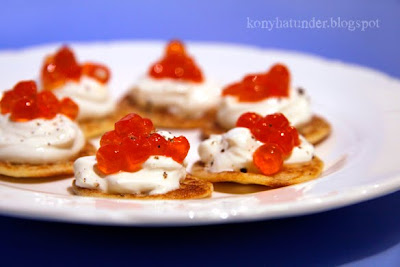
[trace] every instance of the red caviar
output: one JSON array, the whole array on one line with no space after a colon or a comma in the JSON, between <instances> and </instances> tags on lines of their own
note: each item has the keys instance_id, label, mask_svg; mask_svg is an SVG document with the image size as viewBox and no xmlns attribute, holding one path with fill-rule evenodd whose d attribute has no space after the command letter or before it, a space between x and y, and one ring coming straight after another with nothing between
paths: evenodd
<instances>
[{"instance_id":1,"label":"red caviar","mask_svg":"<svg viewBox=\"0 0 400 267\"><path fill-rule=\"evenodd\" d=\"M253 74L245 76L242 81L229 85L223 90L222 95L224 96L229 95L236 96L240 102L256 102L265 99L273 97L289 97L290 74L286 66L279 64L275 64L269 71L265 73Z\"/></svg>"},{"instance_id":2,"label":"red caviar","mask_svg":"<svg viewBox=\"0 0 400 267\"><path fill-rule=\"evenodd\" d=\"M37 92L37 87L35 81L21 81L10 90L5 92L3 97L0 102L1 114L7 114L11 112L10 119L14 121L26 121L38 118L48 119L52 119L59 113L63 114L74 120L78 113L78 106L71 99L65 98L59 101L53 93L48 91Z\"/></svg>"},{"instance_id":3,"label":"red caviar","mask_svg":"<svg viewBox=\"0 0 400 267\"><path fill-rule=\"evenodd\" d=\"M270 175L279 171L283 163L284 158L287 158L291 153L294 147L300 145L300 141L298 133L295 127L290 126L289 122L285 116L281 113L270 114L264 117L255 113L248 112L241 115L236 124L237 127L244 127L249 129L257 140L266 144L257 149L253 156L253 161L256 166L263 174Z\"/></svg>"},{"instance_id":4,"label":"red caviar","mask_svg":"<svg viewBox=\"0 0 400 267\"><path fill-rule=\"evenodd\" d=\"M177 162L182 163L188 153L190 146L186 138L182 136L172 138L168 140L156 132L152 123L149 119L143 118L136 114L132 113L127 115L115 123L115 129L104 134L100 141L100 149L96 152L97 164L97 168L105 174L111 174L120 171L134 172L141 169L142 163L146 161L150 156L155 155L170 157Z\"/></svg>"},{"instance_id":5,"label":"red caviar","mask_svg":"<svg viewBox=\"0 0 400 267\"><path fill-rule=\"evenodd\" d=\"M257 167L263 174L270 175L279 172L283 164L283 157L281 149L277 145L273 144L266 144L261 146L254 152L253 157L253 161L254 163Z\"/></svg>"},{"instance_id":6,"label":"red caviar","mask_svg":"<svg viewBox=\"0 0 400 267\"><path fill-rule=\"evenodd\" d=\"M110 70L105 66L100 64L94 63L85 63L81 65L82 71L82 75L85 75L95 79L101 83L105 84L109 81L110 75L111 77Z\"/></svg>"},{"instance_id":7,"label":"red caviar","mask_svg":"<svg viewBox=\"0 0 400 267\"><path fill-rule=\"evenodd\" d=\"M183 43L177 40L172 40L167 46L164 57L160 60L151 66L149 70L149 75L157 79L166 78L170 78L179 80L183 80L195 82L203 82L203 77L202 72L193 59L187 54Z\"/></svg>"},{"instance_id":8,"label":"red caviar","mask_svg":"<svg viewBox=\"0 0 400 267\"><path fill-rule=\"evenodd\" d=\"M79 81L82 75L85 75L95 79L101 83L107 83L110 77L110 72L108 68L102 65L93 63L84 63L81 65L78 63L72 50L66 46L62 46L54 55L47 56L42 68L41 74L41 78L44 90L51 90L59 87L64 85L68 81Z\"/></svg>"},{"instance_id":9,"label":"red caviar","mask_svg":"<svg viewBox=\"0 0 400 267\"><path fill-rule=\"evenodd\" d=\"M77 117L79 109L78 105L71 99L67 97L61 100L60 105L61 105L60 108L59 112L73 119Z\"/></svg>"}]
</instances>

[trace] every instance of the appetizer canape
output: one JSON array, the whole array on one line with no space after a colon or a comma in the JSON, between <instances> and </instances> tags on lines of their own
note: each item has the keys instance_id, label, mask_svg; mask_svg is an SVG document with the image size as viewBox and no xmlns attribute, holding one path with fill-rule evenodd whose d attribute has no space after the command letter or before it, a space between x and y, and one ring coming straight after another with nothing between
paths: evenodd
<instances>
[{"instance_id":1,"label":"appetizer canape","mask_svg":"<svg viewBox=\"0 0 400 267\"><path fill-rule=\"evenodd\" d=\"M146 75L140 78L136 85L131 89L129 94L122 99L121 107L125 107L128 111L137 113L150 118L157 127L174 128L195 128L202 127L212 118L219 100L220 88L212 82L206 79L200 69L192 58L188 55L184 46L180 41L175 40L170 42L167 46L164 57L151 66Z\"/></svg>"},{"instance_id":2,"label":"appetizer canape","mask_svg":"<svg viewBox=\"0 0 400 267\"><path fill-rule=\"evenodd\" d=\"M15 85L13 89L5 92L0 103L1 112L0 117L0 174L12 177L44 177L62 175L68 175L73 173L73 161L80 156L91 155L95 154L95 149L91 144L87 143L83 134L78 125L73 121L78 113L78 107L69 97L58 100L52 92L46 91L38 93L36 83L32 81L22 81Z\"/></svg>"},{"instance_id":3,"label":"appetizer canape","mask_svg":"<svg viewBox=\"0 0 400 267\"><path fill-rule=\"evenodd\" d=\"M227 86L222 92L222 100L217 112L216 121L210 123L203 131L204 137L214 133L222 133L234 127L236 122L240 115L246 112L255 112L264 116L270 114L278 112L283 113L287 118L310 143L315 144L326 138L330 133L331 129L329 123L322 118L312 113L309 98L303 89L299 88L295 88L290 85L290 73L286 66L279 64L275 64L268 72L248 75L240 81Z\"/></svg>"},{"instance_id":4,"label":"appetizer canape","mask_svg":"<svg viewBox=\"0 0 400 267\"><path fill-rule=\"evenodd\" d=\"M323 162L314 155L314 147L291 126L285 116L280 113L271 114L264 117L255 113L245 113L237 120L236 127L221 135L212 135L209 139L202 142L199 147L200 161L196 162L192 169L192 175L210 182L234 182L244 184L258 184L270 187L280 187L304 182L316 178L321 174L323 167Z\"/></svg>"},{"instance_id":5,"label":"appetizer canape","mask_svg":"<svg viewBox=\"0 0 400 267\"><path fill-rule=\"evenodd\" d=\"M76 160L74 164L75 176L73 184L73 190L75 194L83 196L90 196L114 198L145 199L189 199L210 197L213 189L212 184L187 174L184 161L190 147L188 140L182 136L176 137L165 131L156 132L151 121L143 118L133 112L115 123L115 129L103 135L100 142L100 147L95 156L83 157Z\"/></svg>"},{"instance_id":6,"label":"appetizer canape","mask_svg":"<svg viewBox=\"0 0 400 267\"><path fill-rule=\"evenodd\" d=\"M84 133L87 138L98 136L111 129L115 120L120 117L115 112L115 101L110 97L107 86L110 78L110 71L106 66L89 62L79 64L76 59L72 50L65 46L59 49L55 54L47 56L41 70L41 84L43 90L52 91L57 97L69 97L79 105L79 113L77 119Z\"/></svg>"}]
</instances>

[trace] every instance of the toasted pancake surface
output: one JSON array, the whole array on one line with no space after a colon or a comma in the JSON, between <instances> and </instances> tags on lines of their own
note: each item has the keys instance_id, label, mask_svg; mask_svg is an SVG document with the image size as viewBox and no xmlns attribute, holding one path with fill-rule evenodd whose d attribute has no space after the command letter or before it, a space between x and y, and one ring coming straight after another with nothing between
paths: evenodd
<instances>
[{"instance_id":1,"label":"toasted pancake surface","mask_svg":"<svg viewBox=\"0 0 400 267\"><path fill-rule=\"evenodd\" d=\"M296 127L301 135L303 135L307 140L309 142L314 145L319 143L325 139L330 135L331 131L331 125L323 118L316 115L314 115L310 121L297 127Z\"/></svg>"},{"instance_id":2,"label":"toasted pancake surface","mask_svg":"<svg viewBox=\"0 0 400 267\"><path fill-rule=\"evenodd\" d=\"M60 162L48 164L39 164L35 165L24 163L0 162L0 174L11 177L20 178L37 178L58 176L65 175L69 175L73 174L73 164L76 159L80 157L92 155L96 154L96 150L94 146L88 142L87 142L81 151L74 157L64 162Z\"/></svg>"},{"instance_id":3,"label":"toasted pancake surface","mask_svg":"<svg viewBox=\"0 0 400 267\"><path fill-rule=\"evenodd\" d=\"M297 127L299 133L305 137L307 141L315 145L316 144L322 141L330 135L331 131L331 126L326 120L321 117L314 115L310 121ZM208 124L204 125L206 126L202 128L202 135L203 139L207 139L211 134L221 134L226 132L227 130L222 127L214 120L210 120Z\"/></svg>"},{"instance_id":4,"label":"toasted pancake surface","mask_svg":"<svg viewBox=\"0 0 400 267\"><path fill-rule=\"evenodd\" d=\"M126 95L120 102L118 105L121 111L126 114L134 112L138 114L143 117L151 119L153 123L156 127L167 128L184 129L203 128L207 124L214 118L215 114L215 110L211 110L205 113L202 117L196 118L186 118L178 116L169 112L165 109L156 108L152 107L143 107L137 104L135 100L130 95Z\"/></svg>"},{"instance_id":5,"label":"toasted pancake surface","mask_svg":"<svg viewBox=\"0 0 400 267\"><path fill-rule=\"evenodd\" d=\"M105 193L99 190L83 188L76 186L74 179L72 187L75 194L80 196L99 197L109 198L128 199L164 200L177 200L194 199L207 198L211 196L213 190L213 186L211 183L204 180L198 179L188 174L184 180L180 184L180 188L163 194L153 195L124 194L115 194Z\"/></svg>"},{"instance_id":6,"label":"toasted pancake surface","mask_svg":"<svg viewBox=\"0 0 400 267\"><path fill-rule=\"evenodd\" d=\"M283 165L282 170L276 174L268 176L266 175L255 173L247 173L231 171L226 171L215 173L209 171L204 167L204 163L198 161L193 166L191 172L194 176L212 183L221 182L233 182L243 184L258 184L274 188L297 184L317 178L321 173L323 169L323 162L318 157L314 157L311 161L303 163L289 164Z\"/></svg>"}]
</instances>

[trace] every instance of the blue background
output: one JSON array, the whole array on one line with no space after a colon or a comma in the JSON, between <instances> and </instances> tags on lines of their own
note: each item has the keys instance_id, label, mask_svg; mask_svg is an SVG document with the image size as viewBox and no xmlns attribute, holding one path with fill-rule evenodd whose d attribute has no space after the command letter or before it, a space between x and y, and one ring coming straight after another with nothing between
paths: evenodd
<instances>
[{"instance_id":1,"label":"blue background","mask_svg":"<svg viewBox=\"0 0 400 267\"><path fill-rule=\"evenodd\" d=\"M396 77L400 77L400 0L376 1L287 1L148 1L144 2L120 1L0 1L0 49L13 49L51 42L82 41L129 39L168 39L176 37L186 40L229 42L248 44L269 48L278 48L302 51L371 67L385 72ZM4 266L38 263L49 266L79 264L88 264L102 266L108 264L123 264L138 265L156 263L183 265L317 265L328 266L348 263L363 266L400 266L400 192L388 196L337 210L314 215L279 220L231 225L179 228L124 228L72 225L0 217L1 254ZM272 30L247 28L247 17L255 20L276 19L327 19L340 17L349 20L379 20L379 28L350 31L346 29L278 29Z\"/></svg>"},{"instance_id":2,"label":"blue background","mask_svg":"<svg viewBox=\"0 0 400 267\"><path fill-rule=\"evenodd\" d=\"M186 40L217 41L241 43L269 47L304 51L373 67L399 77L400 73L400 54L398 50L400 43L400 0L372 1L359 0L295 1L282 0L268 1L236 1L230 0L210 1L136 1L83 1L73 0L65 1L49 0L26 1L16 0L14 1L2 1L0 12L0 48L13 48L49 42L72 41L130 39L167 39L178 37ZM350 31L346 29L283 29L269 31L265 29L247 29L247 17L258 20L279 18L284 19L326 19L339 17L349 20L372 20L379 19L379 28L362 31Z\"/></svg>"}]
</instances>

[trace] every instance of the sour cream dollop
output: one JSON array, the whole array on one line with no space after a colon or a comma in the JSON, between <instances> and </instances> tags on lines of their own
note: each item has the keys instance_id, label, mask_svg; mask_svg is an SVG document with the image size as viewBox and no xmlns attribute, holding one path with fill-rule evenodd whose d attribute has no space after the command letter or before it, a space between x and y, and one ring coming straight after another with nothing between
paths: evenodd
<instances>
[{"instance_id":1,"label":"sour cream dollop","mask_svg":"<svg viewBox=\"0 0 400 267\"><path fill-rule=\"evenodd\" d=\"M9 119L10 114L0 115L0 160L15 163L44 164L49 163L53 163L67 160L78 154L80 150L84 147L86 141L82 132L77 124L64 115L58 114L52 119L36 119L24 122L15 122Z\"/></svg>"},{"instance_id":2,"label":"sour cream dollop","mask_svg":"<svg viewBox=\"0 0 400 267\"><path fill-rule=\"evenodd\" d=\"M167 78L161 79L156 79L149 76L143 76L139 80L135 89L131 93L132 96L139 105L143 107L152 106L150 107L164 108L173 114L189 118L198 118L211 109L215 108L219 102L219 97L221 88L211 81L205 81L201 83L197 83L177 80Z\"/></svg>"},{"instance_id":3,"label":"sour cream dollop","mask_svg":"<svg viewBox=\"0 0 400 267\"><path fill-rule=\"evenodd\" d=\"M59 98L70 97L73 101L77 103L79 107L79 112L77 120L80 120L105 117L113 112L115 108L115 101L110 97L107 86L103 84L92 78L83 75L79 81L69 81L61 87L57 88L51 91Z\"/></svg>"},{"instance_id":4,"label":"sour cream dollop","mask_svg":"<svg viewBox=\"0 0 400 267\"><path fill-rule=\"evenodd\" d=\"M98 190L107 193L132 194L147 194L149 195L164 194L179 188L181 180L185 179L186 175L186 170L184 166L169 157L161 156L150 156L142 165L142 169L136 172L120 172L113 174L103 175L94 167L97 163L95 156L90 156L77 159L74 164L74 169L76 181L76 185L79 187Z\"/></svg>"},{"instance_id":5,"label":"sour cream dollop","mask_svg":"<svg viewBox=\"0 0 400 267\"><path fill-rule=\"evenodd\" d=\"M312 116L311 108L309 98L302 89L297 89L291 88L289 92L289 97L280 97L282 98L274 97L257 102L239 102L235 96L226 96L222 97L221 104L217 113L217 118L218 124L227 129L235 127L236 122L243 113L250 112L254 112L264 116L279 112L284 114L292 125L298 126L299 125L308 122Z\"/></svg>"},{"instance_id":6,"label":"sour cream dollop","mask_svg":"<svg viewBox=\"0 0 400 267\"><path fill-rule=\"evenodd\" d=\"M237 127L230 130L224 134L220 135L211 135L210 138L201 143L198 150L201 161L205 163L205 167L211 172L234 171L239 171L244 168L250 172L257 173L259 172L253 162L253 154L263 143L255 139L248 128ZM294 147L290 156L284 162L284 164L304 162L310 161L314 154L314 149L313 145L309 143L301 136L299 136L301 142L299 146Z\"/></svg>"}]
</instances>

